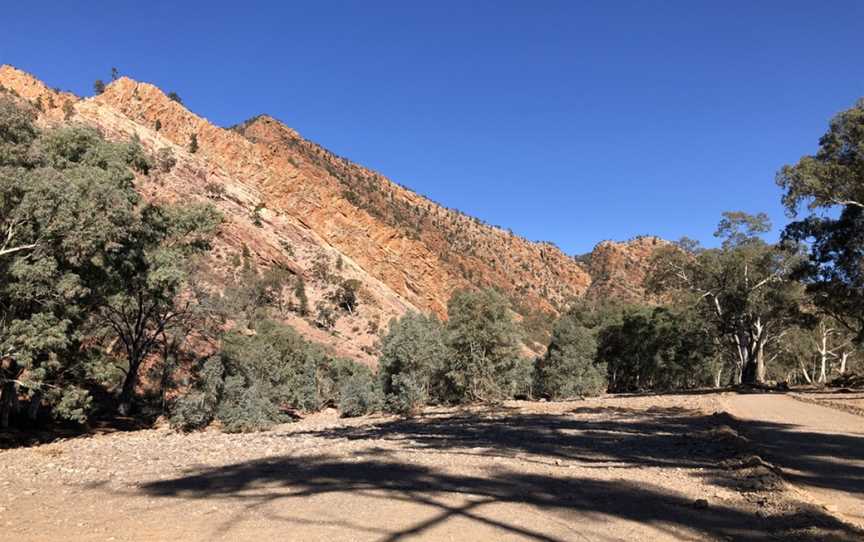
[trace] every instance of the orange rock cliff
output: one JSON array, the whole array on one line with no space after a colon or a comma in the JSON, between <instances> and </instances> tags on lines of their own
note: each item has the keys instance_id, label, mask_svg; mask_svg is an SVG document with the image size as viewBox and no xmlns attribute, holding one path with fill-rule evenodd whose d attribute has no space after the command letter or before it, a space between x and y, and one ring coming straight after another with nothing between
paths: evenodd
<instances>
[{"instance_id":1,"label":"orange rock cliff","mask_svg":"<svg viewBox=\"0 0 864 542\"><path fill-rule=\"evenodd\" d=\"M362 302L352 314L341 316L333 330L322 330L297 314L287 313L284 319L306 337L329 346L335 354L374 364L376 343L390 319L410 310L428 311L446 317L446 302L455 289L494 286L514 300L514 309L524 318L556 314L570 299L586 295L613 296L628 300L644 298L642 283L652 251L666 242L649 236L624 243L602 242L587 257L576 260L550 243L532 242L427 199L373 171L331 153L270 116L258 116L232 128L222 128L193 113L154 86L123 77L109 84L103 94L83 99L50 88L26 72L0 65L0 85L37 106L40 124L85 123L112 139L137 138L148 153L155 155L169 148L177 163L168 171L159 171L137 180L137 188L149 201L210 201L227 217L210 256L214 276L230 274L239 254L248 252L260 266L279 265L304 278L311 307L335 288L332 276L360 281ZM194 135L199 150L190 153L189 144Z\"/></svg>"}]
</instances>

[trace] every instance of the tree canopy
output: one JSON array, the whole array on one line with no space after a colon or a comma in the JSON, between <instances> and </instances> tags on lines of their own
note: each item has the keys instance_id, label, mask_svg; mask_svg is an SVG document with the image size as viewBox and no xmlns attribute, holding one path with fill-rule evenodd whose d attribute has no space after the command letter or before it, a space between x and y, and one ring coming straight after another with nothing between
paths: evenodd
<instances>
[{"instance_id":1,"label":"tree canopy","mask_svg":"<svg viewBox=\"0 0 864 542\"><path fill-rule=\"evenodd\" d=\"M837 115L831 122L828 130L820 139L817 154L804 156L796 164L784 166L777 175L777 184L784 190L783 201L790 215L797 218L806 209L806 215L788 225L785 231L785 238L795 241L808 243L810 247L809 259L799 267L797 277L805 283L817 306L857 335L859 343L864 343L864 100L859 100L853 107Z\"/></svg>"}]
</instances>

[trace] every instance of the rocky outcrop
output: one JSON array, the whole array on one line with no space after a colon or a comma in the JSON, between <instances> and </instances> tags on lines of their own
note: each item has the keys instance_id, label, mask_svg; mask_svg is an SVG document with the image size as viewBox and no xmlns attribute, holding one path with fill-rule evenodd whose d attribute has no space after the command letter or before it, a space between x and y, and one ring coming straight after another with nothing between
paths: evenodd
<instances>
[{"instance_id":1,"label":"rocky outcrop","mask_svg":"<svg viewBox=\"0 0 864 542\"><path fill-rule=\"evenodd\" d=\"M604 241L595 246L592 252L583 260L592 278L592 282L585 296L596 299L614 299L626 302L641 302L648 298L643 283L649 270L651 258L656 250L669 245L668 241L653 236L643 236L624 242Z\"/></svg>"},{"instance_id":2,"label":"rocky outcrop","mask_svg":"<svg viewBox=\"0 0 864 542\"><path fill-rule=\"evenodd\" d=\"M72 93L49 88L43 83L29 74L7 65L0 65L0 85L6 89L29 101L35 105L43 121L58 122L65 120L72 114L72 106L80 99Z\"/></svg>"}]
</instances>

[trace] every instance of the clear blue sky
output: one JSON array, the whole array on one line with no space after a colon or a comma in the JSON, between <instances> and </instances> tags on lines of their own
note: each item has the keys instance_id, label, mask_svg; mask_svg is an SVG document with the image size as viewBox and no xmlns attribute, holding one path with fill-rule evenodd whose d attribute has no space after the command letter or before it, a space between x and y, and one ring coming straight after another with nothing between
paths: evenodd
<instances>
[{"instance_id":1,"label":"clear blue sky","mask_svg":"<svg viewBox=\"0 0 864 542\"><path fill-rule=\"evenodd\" d=\"M813 151L831 116L864 94L864 2L741 1L737 2L437 1L433 2L358 0L349 2L55 2L9 2L4 5L0 60L34 73L49 84L89 96L94 78L108 79L111 65L132 77L179 93L189 108L223 126L230 125L266 111L338 154L368 166L436 200L533 239L552 240L569 253L585 253L598 241L653 233L670 239L686 235L708 242L722 210L768 211L778 226L785 222L773 176L781 165Z\"/></svg>"}]
</instances>

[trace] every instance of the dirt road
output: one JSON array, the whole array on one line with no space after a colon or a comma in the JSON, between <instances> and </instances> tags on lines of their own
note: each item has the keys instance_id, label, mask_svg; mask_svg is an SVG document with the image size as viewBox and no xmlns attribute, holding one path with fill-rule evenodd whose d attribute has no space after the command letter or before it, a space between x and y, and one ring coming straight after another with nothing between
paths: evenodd
<instances>
[{"instance_id":1,"label":"dirt road","mask_svg":"<svg viewBox=\"0 0 864 542\"><path fill-rule=\"evenodd\" d=\"M415 540L656 541L679 540L820 540L861 541L864 534L838 522L822 509L800 504L764 465L753 461L725 417L712 414L721 408L717 393L614 398L558 403L515 402L493 407L458 409L431 408L412 420L379 415L347 420L325 412L260 434L228 435L213 431L183 435L166 428L70 439L46 445L0 451L0 540L131 540L363 540L380 541Z\"/></svg>"},{"instance_id":2,"label":"dirt road","mask_svg":"<svg viewBox=\"0 0 864 542\"><path fill-rule=\"evenodd\" d=\"M864 527L864 417L778 394L732 394L721 397L725 410L742 420L742 432L764 451L766 459L782 468L784 478L809 495L818 503L839 514L845 519Z\"/></svg>"}]
</instances>

